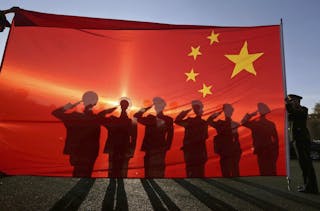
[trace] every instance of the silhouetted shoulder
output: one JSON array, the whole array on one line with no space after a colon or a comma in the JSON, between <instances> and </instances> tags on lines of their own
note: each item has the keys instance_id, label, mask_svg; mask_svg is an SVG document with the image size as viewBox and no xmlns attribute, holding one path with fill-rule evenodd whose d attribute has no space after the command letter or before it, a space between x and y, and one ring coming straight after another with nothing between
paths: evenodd
<instances>
[{"instance_id":1,"label":"silhouetted shoulder","mask_svg":"<svg viewBox=\"0 0 320 211\"><path fill-rule=\"evenodd\" d=\"M163 116L166 121L173 124L173 120L174 121L172 117L165 115Z\"/></svg>"},{"instance_id":2,"label":"silhouetted shoulder","mask_svg":"<svg viewBox=\"0 0 320 211\"><path fill-rule=\"evenodd\" d=\"M155 115L149 114L144 118L152 119L156 117Z\"/></svg>"}]
</instances>

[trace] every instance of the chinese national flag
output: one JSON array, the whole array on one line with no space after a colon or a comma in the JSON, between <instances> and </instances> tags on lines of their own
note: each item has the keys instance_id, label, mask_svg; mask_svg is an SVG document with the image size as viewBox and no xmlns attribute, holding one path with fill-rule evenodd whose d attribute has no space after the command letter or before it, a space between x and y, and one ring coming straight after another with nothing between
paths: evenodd
<instances>
[{"instance_id":1,"label":"chinese national flag","mask_svg":"<svg viewBox=\"0 0 320 211\"><path fill-rule=\"evenodd\" d=\"M173 178L196 177L220 177L273 175L286 176L285 119L284 96L279 25L251 27L227 27L174 25L46 14L23 10L18 10L15 15L4 54L0 78L0 93L1 97L0 112L0 172L11 175L75 176L110 177L110 172L118 167L111 167L111 151L106 151L105 146L112 129L99 125L97 149L90 174L75 174L77 159L84 160L94 137L85 138L86 124L82 124L83 131L78 138L88 144L85 148L75 139L75 146L81 148L79 157L75 158L65 151L68 137L68 125L53 112L59 110L67 114L83 114L86 106L82 97L88 90L98 95L99 100L92 110L92 116L102 111L117 106L116 110L104 115L105 119L117 119L121 114L119 99L130 99L130 106L127 111L128 117L136 128L136 142L127 166L127 174L119 176L131 178L158 177ZM144 139L149 132L156 131L160 126L173 131L171 142L163 154L164 166L160 167L157 158L151 162L145 155L153 157L158 149L148 152L142 149ZM164 122L157 114L155 98L165 101L163 113L167 118ZM198 135L198 128L190 126L198 118L207 130L207 136ZM163 175L147 174L146 164L151 169L163 168ZM154 120L159 125L149 130L143 120ZM153 106L141 115L143 119L136 118L139 109ZM81 124L74 118L69 124ZM67 104L77 104L72 108L63 107ZM157 142L157 138L151 138L149 142ZM204 147L201 152L200 146L202 142Z\"/></svg>"}]
</instances>

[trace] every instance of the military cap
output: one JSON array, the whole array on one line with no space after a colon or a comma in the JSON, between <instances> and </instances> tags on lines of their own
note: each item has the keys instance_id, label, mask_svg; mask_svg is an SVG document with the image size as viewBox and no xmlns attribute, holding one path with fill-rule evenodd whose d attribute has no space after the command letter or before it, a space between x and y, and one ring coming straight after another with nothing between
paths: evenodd
<instances>
[{"instance_id":1,"label":"military cap","mask_svg":"<svg viewBox=\"0 0 320 211\"><path fill-rule=\"evenodd\" d=\"M261 115L263 115L267 114L271 112L270 108L264 103L261 103L261 102L257 104L258 110Z\"/></svg>"},{"instance_id":2,"label":"military cap","mask_svg":"<svg viewBox=\"0 0 320 211\"><path fill-rule=\"evenodd\" d=\"M302 98L303 97L293 94L289 94L288 97L289 100L301 100Z\"/></svg>"}]
</instances>

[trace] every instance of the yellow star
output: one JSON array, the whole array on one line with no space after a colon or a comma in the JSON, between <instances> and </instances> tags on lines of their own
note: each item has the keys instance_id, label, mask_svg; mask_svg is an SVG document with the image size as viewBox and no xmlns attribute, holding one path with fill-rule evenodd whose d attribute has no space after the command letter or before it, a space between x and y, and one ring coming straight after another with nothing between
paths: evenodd
<instances>
[{"instance_id":1,"label":"yellow star","mask_svg":"<svg viewBox=\"0 0 320 211\"><path fill-rule=\"evenodd\" d=\"M187 55L189 56L193 56L194 60L196 60L197 56L202 55L202 53L200 51L200 46L196 47L198 48L191 47L191 52Z\"/></svg>"},{"instance_id":2,"label":"yellow star","mask_svg":"<svg viewBox=\"0 0 320 211\"><path fill-rule=\"evenodd\" d=\"M211 90L212 86L207 86L204 84L203 83L203 88L200 90L197 91L203 94L203 98L207 96L205 95L212 94Z\"/></svg>"},{"instance_id":3,"label":"yellow star","mask_svg":"<svg viewBox=\"0 0 320 211\"><path fill-rule=\"evenodd\" d=\"M247 41L246 40L239 54L235 55L225 55L229 60L235 63L235 66L232 74L231 77L232 78L242 71L243 70L245 70L250 73L254 75L256 75L256 72L253 65L253 62L263 55L263 53L259 53L251 54L248 53Z\"/></svg>"},{"instance_id":4,"label":"yellow star","mask_svg":"<svg viewBox=\"0 0 320 211\"><path fill-rule=\"evenodd\" d=\"M187 81L191 80L195 82L196 80L196 76L200 74L193 71L195 70L191 69L192 70L188 73L185 73L185 74L187 77L186 81Z\"/></svg>"},{"instance_id":5,"label":"yellow star","mask_svg":"<svg viewBox=\"0 0 320 211\"><path fill-rule=\"evenodd\" d=\"M211 45L215 42L219 42L218 38L219 34L218 32L216 35L212 29L211 35L206 38L210 40L210 45Z\"/></svg>"}]
</instances>

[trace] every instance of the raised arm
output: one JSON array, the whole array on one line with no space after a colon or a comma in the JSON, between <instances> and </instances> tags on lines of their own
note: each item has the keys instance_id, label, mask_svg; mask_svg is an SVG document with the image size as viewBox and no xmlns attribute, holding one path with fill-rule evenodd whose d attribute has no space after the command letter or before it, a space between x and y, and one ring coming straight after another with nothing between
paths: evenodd
<instances>
[{"instance_id":1,"label":"raised arm","mask_svg":"<svg viewBox=\"0 0 320 211\"><path fill-rule=\"evenodd\" d=\"M216 112L209 116L207 120L206 120L209 125L213 127L217 126L216 125L216 121L213 120L216 119L222 112L221 110L220 112Z\"/></svg>"},{"instance_id":2,"label":"raised arm","mask_svg":"<svg viewBox=\"0 0 320 211\"><path fill-rule=\"evenodd\" d=\"M97 114L99 117L106 117L104 116L113 112L117 109L117 107L113 107L113 108L106 109L101 111Z\"/></svg>"},{"instance_id":3,"label":"raised arm","mask_svg":"<svg viewBox=\"0 0 320 211\"><path fill-rule=\"evenodd\" d=\"M181 111L175 119L174 124L175 122L178 126L179 125L183 127L186 127L187 125L187 121L184 119L187 115L192 109L187 109L189 110L185 110Z\"/></svg>"},{"instance_id":4,"label":"raised arm","mask_svg":"<svg viewBox=\"0 0 320 211\"><path fill-rule=\"evenodd\" d=\"M258 112L256 111L257 112L249 113L248 113L242 118L241 123L242 125L247 123L252 117L257 115Z\"/></svg>"},{"instance_id":5,"label":"raised arm","mask_svg":"<svg viewBox=\"0 0 320 211\"><path fill-rule=\"evenodd\" d=\"M151 106L149 107L140 109L137 113L134 114L134 118L136 118L138 122L144 125L147 125L154 124L154 120L150 118L146 117L143 117L143 114L151 108Z\"/></svg>"},{"instance_id":6,"label":"raised arm","mask_svg":"<svg viewBox=\"0 0 320 211\"><path fill-rule=\"evenodd\" d=\"M59 119L63 119L66 115L65 112L70 109L74 108L76 106L83 101L79 101L73 104L69 103L68 103L65 105L52 111L52 115Z\"/></svg>"}]
</instances>

